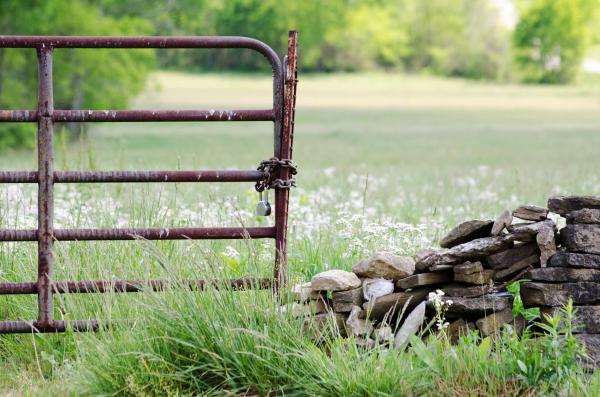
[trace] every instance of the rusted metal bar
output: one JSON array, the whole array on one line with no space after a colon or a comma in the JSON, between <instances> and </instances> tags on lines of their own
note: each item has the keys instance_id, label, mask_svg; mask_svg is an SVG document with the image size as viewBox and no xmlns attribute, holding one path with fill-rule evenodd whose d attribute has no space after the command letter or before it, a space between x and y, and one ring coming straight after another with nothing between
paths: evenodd
<instances>
[{"instance_id":1,"label":"rusted metal bar","mask_svg":"<svg viewBox=\"0 0 600 397\"><path fill-rule=\"evenodd\" d=\"M76 332L85 332L96 331L101 328L110 328L110 321L84 320L73 320L69 321L61 320L56 320L51 323L44 323L37 321L33 322L25 321L0 321L0 334L29 333L44 333L65 332L68 330L72 330Z\"/></svg>"},{"instance_id":2,"label":"rusted metal bar","mask_svg":"<svg viewBox=\"0 0 600 397\"><path fill-rule=\"evenodd\" d=\"M207 171L60 171L54 172L54 183L115 183L158 182L162 183L175 182L253 182L261 180L263 176L262 172L255 170L246 171L244 170L229 170L217 171L209 170ZM38 183L38 171L0 171L0 183Z\"/></svg>"},{"instance_id":3,"label":"rusted metal bar","mask_svg":"<svg viewBox=\"0 0 600 397\"><path fill-rule=\"evenodd\" d=\"M271 109L243 110L220 110L215 110L55 110L53 116L54 122L179 122L187 121L206 122L243 121L275 121L275 112ZM38 112L27 110L0 110L0 122L35 122L39 120Z\"/></svg>"},{"instance_id":4,"label":"rusted metal bar","mask_svg":"<svg viewBox=\"0 0 600 397\"><path fill-rule=\"evenodd\" d=\"M133 228L111 229L54 229L53 238L58 241L90 241L113 240L135 240L139 239L154 240L193 240L218 239L275 238L275 227L222 227L220 228ZM38 241L38 233L36 229L22 230L0 229L0 241Z\"/></svg>"},{"instance_id":5,"label":"rusted metal bar","mask_svg":"<svg viewBox=\"0 0 600 397\"><path fill-rule=\"evenodd\" d=\"M38 124L38 168L39 172L38 191L38 231L37 235L38 247L38 276L37 280L38 300L38 322L40 326L45 327L52 326L53 318L53 303L51 286L53 267L53 222L54 208L53 185L53 124L52 120L53 108L52 47L45 46L38 48L38 113L40 117Z\"/></svg>"},{"instance_id":6,"label":"rusted metal bar","mask_svg":"<svg viewBox=\"0 0 600 397\"><path fill-rule=\"evenodd\" d=\"M235 290L254 289L266 289L271 288L273 284L273 280L269 278L257 278L245 277L245 278L222 280L178 280L174 281L156 280L104 280L82 281L60 281L52 283L52 289L54 293L104 293L108 292L123 293L129 293L138 292L146 290L161 291L172 288L184 287L195 290L204 290L209 287L217 289L224 288L231 288ZM0 295L37 294L38 289L35 282L23 282L19 283L0 283Z\"/></svg>"},{"instance_id":7,"label":"rusted metal bar","mask_svg":"<svg viewBox=\"0 0 600 397\"><path fill-rule=\"evenodd\" d=\"M284 73L285 79L285 86L283 106L283 115L281 133L280 146L277 151L280 159L292 159L292 151L295 111L297 79L297 32L293 31L289 33L287 60ZM277 188L275 194L275 201L276 251L274 271L275 291L278 292L280 286L285 286L287 282L287 229L289 201L289 189ZM286 181L290 176L290 170L286 167L279 167L279 178Z\"/></svg>"}]
</instances>

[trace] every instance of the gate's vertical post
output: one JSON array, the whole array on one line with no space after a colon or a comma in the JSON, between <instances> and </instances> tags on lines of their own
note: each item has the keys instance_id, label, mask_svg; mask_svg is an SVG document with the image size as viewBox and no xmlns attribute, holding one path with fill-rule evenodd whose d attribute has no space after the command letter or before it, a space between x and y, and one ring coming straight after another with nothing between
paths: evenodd
<instances>
[{"instance_id":1,"label":"gate's vertical post","mask_svg":"<svg viewBox=\"0 0 600 397\"><path fill-rule=\"evenodd\" d=\"M38 303L38 321L36 325L40 328L49 329L53 328L53 302L52 289L53 251L53 214L54 210L53 189L53 119L52 121L54 107L53 103L52 48L43 45L37 49L38 59L38 276L37 281Z\"/></svg>"},{"instance_id":2,"label":"gate's vertical post","mask_svg":"<svg viewBox=\"0 0 600 397\"><path fill-rule=\"evenodd\" d=\"M295 111L297 76L297 31L289 31L287 61L284 65L284 90L283 115L279 152L279 158L283 160L292 159L293 136ZM287 237L288 221L289 189L281 188L276 188L275 197L276 201L275 205L276 225L276 252L274 276L274 289L277 294L281 286L285 287L287 280ZM287 181L290 177L290 169L286 167L280 167L278 178Z\"/></svg>"}]
</instances>

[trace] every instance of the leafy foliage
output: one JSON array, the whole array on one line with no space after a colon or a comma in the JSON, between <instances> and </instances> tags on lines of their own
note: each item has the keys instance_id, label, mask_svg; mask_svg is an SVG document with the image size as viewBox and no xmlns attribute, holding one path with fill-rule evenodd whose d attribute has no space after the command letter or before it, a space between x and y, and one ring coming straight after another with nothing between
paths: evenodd
<instances>
[{"instance_id":1,"label":"leafy foliage","mask_svg":"<svg viewBox=\"0 0 600 397\"><path fill-rule=\"evenodd\" d=\"M82 108L125 108L129 100L144 87L146 76L153 64L154 54L147 50L75 50L57 49L54 58L54 83L55 107L63 109ZM92 5L80 0L51 0L43 2L10 1L3 3L3 12L0 16L0 28L4 34L43 35L115 35L148 34L152 32L151 24L141 19L129 17L116 18L103 15ZM35 51L31 49L0 49L0 109L33 109L36 104L37 80L37 64ZM0 150L8 147L31 146L35 137L33 124L1 124L0 129ZM78 125L71 125L70 130L80 131Z\"/></svg>"},{"instance_id":2,"label":"leafy foliage","mask_svg":"<svg viewBox=\"0 0 600 397\"><path fill-rule=\"evenodd\" d=\"M591 31L590 27L598 4L596 0L537 0L523 15L514 33L515 59L525 81L544 83L566 83L571 81L576 77L582 60L591 37Z\"/></svg>"}]
</instances>

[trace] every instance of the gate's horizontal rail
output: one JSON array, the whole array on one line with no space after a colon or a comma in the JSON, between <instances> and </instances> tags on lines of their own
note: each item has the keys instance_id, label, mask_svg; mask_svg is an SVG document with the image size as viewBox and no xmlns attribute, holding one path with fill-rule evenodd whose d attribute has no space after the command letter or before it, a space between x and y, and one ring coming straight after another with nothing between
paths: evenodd
<instances>
[{"instance_id":1,"label":"gate's horizontal rail","mask_svg":"<svg viewBox=\"0 0 600 397\"><path fill-rule=\"evenodd\" d=\"M266 289L271 288L273 284L273 280L269 278L255 278L248 277L236 279L207 281L205 280L179 280L175 281L155 280L149 280L145 281L137 280L103 280L81 281L60 281L52 283L52 289L54 293L98 293L113 292L120 293L139 292L147 289L155 291L163 291L170 288L186 287L190 289L205 290L207 286L218 289L224 287L231 288L236 290L251 289ZM19 283L0 283L0 295L33 294L38 294L37 286L35 282L21 282Z\"/></svg>"},{"instance_id":2,"label":"gate's horizontal rail","mask_svg":"<svg viewBox=\"0 0 600 397\"><path fill-rule=\"evenodd\" d=\"M275 121L275 111L271 109L239 110L231 110L214 109L210 110L54 110L52 114L47 116L56 122L172 122L191 121L200 122L245 121ZM33 110L0 110L0 122L37 122L40 118L38 112Z\"/></svg>"},{"instance_id":3,"label":"gate's horizontal rail","mask_svg":"<svg viewBox=\"0 0 600 397\"><path fill-rule=\"evenodd\" d=\"M226 227L224 228L134 228L112 229L54 229L53 238L58 241L88 241L111 240L135 240L139 239L154 240L176 240L229 239L264 238L276 238L276 227L250 227L246 228L236 227ZM21 229L0 229L0 241L14 242L19 241L38 241L38 230L32 229L25 230Z\"/></svg>"},{"instance_id":4,"label":"gate's horizontal rail","mask_svg":"<svg viewBox=\"0 0 600 397\"><path fill-rule=\"evenodd\" d=\"M54 183L112 183L159 182L256 182L262 179L264 175L263 171L253 170L221 170L217 171L211 170L206 171L62 171L54 172L53 177ZM0 183L38 183L38 171L0 171Z\"/></svg>"},{"instance_id":5,"label":"gate's horizontal rail","mask_svg":"<svg viewBox=\"0 0 600 397\"><path fill-rule=\"evenodd\" d=\"M109 321L88 320L72 320L68 321L62 320L55 320L50 324L41 324L36 321L35 322L21 321L0 321L0 334L17 333L58 332L64 332L69 329L78 332L96 331L101 327L107 328L111 326Z\"/></svg>"}]
</instances>

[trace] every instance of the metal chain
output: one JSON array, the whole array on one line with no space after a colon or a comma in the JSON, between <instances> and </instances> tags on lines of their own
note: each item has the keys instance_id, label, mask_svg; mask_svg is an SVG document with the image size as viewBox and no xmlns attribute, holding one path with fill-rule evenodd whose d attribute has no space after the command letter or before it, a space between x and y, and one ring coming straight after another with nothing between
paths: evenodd
<instances>
[{"instance_id":1,"label":"metal chain","mask_svg":"<svg viewBox=\"0 0 600 397\"><path fill-rule=\"evenodd\" d=\"M298 167L296 163L289 159L285 159L281 160L275 157L273 157L268 160L262 161L257 169L263 173L263 178L256 183L255 188L257 192L262 192L266 189L272 189L276 188L285 189L289 189L296 186L296 182L294 177L297 173ZM278 167L284 168L288 168L291 176L291 178L287 180L277 179L273 179Z\"/></svg>"}]
</instances>

